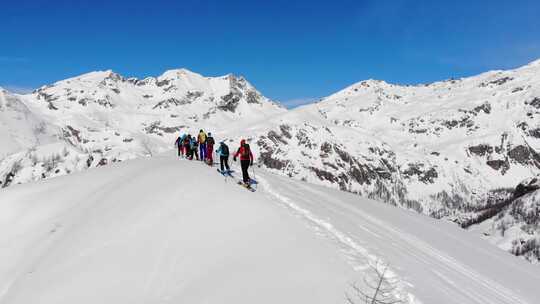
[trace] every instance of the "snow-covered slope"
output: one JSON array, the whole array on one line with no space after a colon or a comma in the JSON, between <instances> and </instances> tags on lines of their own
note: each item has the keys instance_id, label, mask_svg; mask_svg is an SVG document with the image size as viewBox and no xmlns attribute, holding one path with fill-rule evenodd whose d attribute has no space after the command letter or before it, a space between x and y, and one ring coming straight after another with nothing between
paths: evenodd
<instances>
[{"instance_id":1,"label":"snow-covered slope","mask_svg":"<svg viewBox=\"0 0 540 304\"><path fill-rule=\"evenodd\" d=\"M264 152L272 151L268 166L300 178L338 185L342 189L377 196L397 204L414 203L423 212L437 216L450 216L454 207L465 208L482 201L490 190L505 187L512 188L520 181L540 172L540 60L517 70L490 72L474 77L417 86L400 86L372 80L361 82L324 99L319 103L299 108L274 120L275 126L259 144Z\"/></svg>"},{"instance_id":2,"label":"snow-covered slope","mask_svg":"<svg viewBox=\"0 0 540 304\"><path fill-rule=\"evenodd\" d=\"M36 114L28 109L18 96L11 94L0 87L0 160L7 155L14 153L29 147L47 143L52 140L54 131L49 129L46 123Z\"/></svg>"},{"instance_id":3,"label":"snow-covered slope","mask_svg":"<svg viewBox=\"0 0 540 304\"><path fill-rule=\"evenodd\" d=\"M540 271L453 225L346 193L289 179L264 172L257 172L258 192L250 193L201 163L177 160L173 157L158 156L153 158L130 161L38 183L13 186L0 192L0 288L0 303L254 303L346 303L345 293L354 298L351 282L364 289L363 279L373 276L368 265L376 261L389 264L387 275L394 282L392 296L408 303L535 303L540 296L537 286Z\"/></svg>"},{"instance_id":4,"label":"snow-covered slope","mask_svg":"<svg viewBox=\"0 0 540 304\"><path fill-rule=\"evenodd\" d=\"M415 86L401 86L373 80L357 83L312 105L303 106L253 128L252 141L258 146L262 164L276 172L307 181L331 186L416 210L438 218L444 218L463 223L473 218L502 192L512 193L514 186L522 180L540 173L540 60L515 70L489 72L478 76Z\"/></svg>"}]
</instances>

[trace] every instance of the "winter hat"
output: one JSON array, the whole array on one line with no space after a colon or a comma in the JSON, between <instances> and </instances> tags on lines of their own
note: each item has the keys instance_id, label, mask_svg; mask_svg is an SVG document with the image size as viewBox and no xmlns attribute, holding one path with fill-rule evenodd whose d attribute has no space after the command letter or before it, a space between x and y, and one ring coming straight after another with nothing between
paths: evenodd
<instances>
[{"instance_id":1,"label":"winter hat","mask_svg":"<svg viewBox=\"0 0 540 304\"><path fill-rule=\"evenodd\" d=\"M244 145L246 141L245 139L241 139L240 144L240 145Z\"/></svg>"}]
</instances>

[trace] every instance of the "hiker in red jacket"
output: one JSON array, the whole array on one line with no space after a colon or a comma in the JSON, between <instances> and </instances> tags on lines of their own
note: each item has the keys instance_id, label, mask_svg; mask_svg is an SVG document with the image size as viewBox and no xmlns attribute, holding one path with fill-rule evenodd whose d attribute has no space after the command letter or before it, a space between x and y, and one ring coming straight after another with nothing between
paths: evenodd
<instances>
[{"instance_id":1,"label":"hiker in red jacket","mask_svg":"<svg viewBox=\"0 0 540 304\"><path fill-rule=\"evenodd\" d=\"M249 146L243 138L240 143L240 147L234 155L234 156L233 160L236 161L237 157L240 156L240 160L242 171L244 185L248 186L250 185L250 178L248 172L248 170L249 166L253 165L253 155L251 151Z\"/></svg>"},{"instance_id":2,"label":"hiker in red jacket","mask_svg":"<svg viewBox=\"0 0 540 304\"><path fill-rule=\"evenodd\" d=\"M213 138L211 133L209 132L207 137L206 140L206 161L208 165L212 166L213 164L213 147L215 143L214 138Z\"/></svg>"}]
</instances>

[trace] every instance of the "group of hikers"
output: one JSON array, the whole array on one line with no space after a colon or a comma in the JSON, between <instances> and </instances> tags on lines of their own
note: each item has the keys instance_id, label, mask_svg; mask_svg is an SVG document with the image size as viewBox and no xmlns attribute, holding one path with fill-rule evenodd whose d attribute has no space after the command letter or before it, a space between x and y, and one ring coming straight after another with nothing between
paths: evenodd
<instances>
[{"instance_id":1,"label":"group of hikers","mask_svg":"<svg viewBox=\"0 0 540 304\"><path fill-rule=\"evenodd\" d=\"M207 135L201 128L197 136L193 136L189 134L183 134L177 138L175 144L178 150L178 157L184 157L190 160L196 159L202 161L211 166L213 166L214 161L213 156L215 141L210 131ZM243 182L245 186L250 187L250 179L248 171L249 167L253 165L253 155L249 146L244 139L241 139L239 147L233 157L234 162L239 158L242 170ZM219 155L221 174L230 174L231 172L229 164L229 148L223 139L219 142L219 146L215 152Z\"/></svg>"}]
</instances>

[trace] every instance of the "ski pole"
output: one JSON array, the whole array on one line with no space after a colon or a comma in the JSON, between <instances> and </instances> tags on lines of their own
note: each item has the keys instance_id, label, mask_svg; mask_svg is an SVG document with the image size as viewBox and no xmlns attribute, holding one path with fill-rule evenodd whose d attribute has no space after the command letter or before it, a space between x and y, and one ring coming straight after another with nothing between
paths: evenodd
<instances>
[{"instance_id":1,"label":"ski pole","mask_svg":"<svg viewBox=\"0 0 540 304\"><path fill-rule=\"evenodd\" d=\"M258 183L255 172L254 166L250 166L252 167L253 179L255 181ZM257 185L256 188L258 188L258 184L255 185Z\"/></svg>"}]
</instances>

